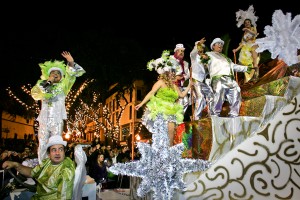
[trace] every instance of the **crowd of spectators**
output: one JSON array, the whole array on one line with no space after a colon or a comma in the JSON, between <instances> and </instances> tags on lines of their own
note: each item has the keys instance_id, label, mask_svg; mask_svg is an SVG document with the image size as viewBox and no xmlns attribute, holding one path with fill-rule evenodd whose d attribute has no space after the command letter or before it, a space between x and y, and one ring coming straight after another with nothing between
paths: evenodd
<instances>
[{"instance_id":1,"label":"crowd of spectators","mask_svg":"<svg viewBox=\"0 0 300 200\"><path fill-rule=\"evenodd\" d=\"M37 144L32 135L28 135L30 136L23 139L10 138L6 139L3 139L5 138L0 139L1 143L0 144L0 170L4 170L2 168L2 164L7 160L11 161L15 161L21 163L32 159L37 158ZM1 179L3 179L3 175L1 173L0 179L1 187L2 187L7 184L12 177L8 172L4 171L1 172L4 173L4 180ZM16 170L12 169L11 171L15 174L17 174Z\"/></svg>"}]
</instances>

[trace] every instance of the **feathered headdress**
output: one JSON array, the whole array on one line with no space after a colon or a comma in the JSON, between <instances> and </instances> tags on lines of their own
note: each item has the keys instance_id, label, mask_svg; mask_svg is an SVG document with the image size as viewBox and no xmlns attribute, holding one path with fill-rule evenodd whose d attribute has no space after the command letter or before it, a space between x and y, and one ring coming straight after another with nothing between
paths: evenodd
<instances>
[{"instance_id":1,"label":"feathered headdress","mask_svg":"<svg viewBox=\"0 0 300 200\"><path fill-rule=\"evenodd\" d=\"M284 61L289 66L294 64L299 63L297 50L300 49L300 15L296 15L293 20L291 13L284 14L281 10L276 10L272 16L272 26L268 25L264 27L264 33L267 37L257 39L255 43L259 46L255 51L259 53L268 50L271 54L271 58L273 59L277 58Z\"/></svg>"},{"instance_id":2,"label":"feathered headdress","mask_svg":"<svg viewBox=\"0 0 300 200\"><path fill-rule=\"evenodd\" d=\"M66 66L63 61L53 60L55 61L47 61L44 63L40 63L39 65L41 69L42 75L39 77L43 80L47 80L51 71L56 70L60 71L62 78L64 75L66 70Z\"/></svg>"},{"instance_id":3,"label":"feathered headdress","mask_svg":"<svg viewBox=\"0 0 300 200\"><path fill-rule=\"evenodd\" d=\"M147 69L151 71L154 69L156 70L158 74L162 74L166 72L166 71L170 71L172 67L172 64L169 59L170 59L170 51L168 50L164 50L160 58L153 60L155 59L150 60L147 64Z\"/></svg>"},{"instance_id":4,"label":"feathered headdress","mask_svg":"<svg viewBox=\"0 0 300 200\"><path fill-rule=\"evenodd\" d=\"M256 22L258 19L257 15L256 17L255 14L255 13L253 5L249 6L249 7L247 11L240 10L236 12L236 20L238 23L237 22L237 27L239 27L243 24L246 19L250 19L253 26L256 26Z\"/></svg>"}]
</instances>

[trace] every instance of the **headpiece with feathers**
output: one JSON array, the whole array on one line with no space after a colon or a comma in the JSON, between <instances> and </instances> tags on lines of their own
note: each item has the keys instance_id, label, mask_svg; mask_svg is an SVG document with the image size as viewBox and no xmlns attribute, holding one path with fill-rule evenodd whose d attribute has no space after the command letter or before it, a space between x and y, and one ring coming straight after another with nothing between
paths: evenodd
<instances>
[{"instance_id":1,"label":"headpiece with feathers","mask_svg":"<svg viewBox=\"0 0 300 200\"><path fill-rule=\"evenodd\" d=\"M147 69L151 71L154 69L156 70L158 74L162 74L166 72L166 71L170 71L172 67L172 64L170 60L170 51L168 50L164 50L160 58L153 60L155 59L150 60L147 64Z\"/></svg>"},{"instance_id":2,"label":"headpiece with feathers","mask_svg":"<svg viewBox=\"0 0 300 200\"><path fill-rule=\"evenodd\" d=\"M64 75L66 70L66 66L63 61L53 60L55 61L47 61L43 63L40 63L39 65L41 69L42 74L40 78L43 80L47 80L51 71L56 70L60 71L62 78Z\"/></svg>"},{"instance_id":3,"label":"headpiece with feathers","mask_svg":"<svg viewBox=\"0 0 300 200\"><path fill-rule=\"evenodd\" d=\"M255 26L256 26L256 22L258 19L257 15L256 17L255 14L255 13L253 5L250 5L247 11L240 10L236 12L236 20L238 23L237 22L237 27L239 27L243 24L246 19L252 20L251 21L252 25Z\"/></svg>"}]
</instances>

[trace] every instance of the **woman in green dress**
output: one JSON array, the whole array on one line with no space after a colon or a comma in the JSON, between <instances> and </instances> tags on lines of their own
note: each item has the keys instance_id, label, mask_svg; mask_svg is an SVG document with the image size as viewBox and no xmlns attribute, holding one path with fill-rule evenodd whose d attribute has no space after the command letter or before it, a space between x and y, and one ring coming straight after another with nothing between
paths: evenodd
<instances>
[{"instance_id":1,"label":"woman in green dress","mask_svg":"<svg viewBox=\"0 0 300 200\"><path fill-rule=\"evenodd\" d=\"M151 90L138 105L135 106L136 111L146 103L146 107L142 118L142 122L146 127L152 134L162 134L159 142L165 143L169 142L170 146L173 146L173 143L176 125L183 123L183 106L177 102L178 98L186 96L191 87L191 82L185 90L181 92L179 88L175 85L175 70L172 64L168 58L169 52L164 51L162 57L156 60L152 60L148 65L152 65L159 74L157 82L153 86ZM167 54L167 59L163 56Z\"/></svg>"}]
</instances>

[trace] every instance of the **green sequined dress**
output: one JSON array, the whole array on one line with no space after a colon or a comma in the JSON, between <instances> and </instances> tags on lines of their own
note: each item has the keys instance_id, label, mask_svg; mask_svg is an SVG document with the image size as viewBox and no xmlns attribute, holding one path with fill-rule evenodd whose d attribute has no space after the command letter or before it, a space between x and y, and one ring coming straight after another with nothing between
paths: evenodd
<instances>
[{"instance_id":1,"label":"green sequined dress","mask_svg":"<svg viewBox=\"0 0 300 200\"><path fill-rule=\"evenodd\" d=\"M157 126L162 123L167 124L167 122L174 122L178 124L182 123L184 118L183 113L183 108L184 107L175 101L179 98L177 91L172 88L166 87L162 88L161 88L157 91L156 95L152 96L147 104L142 118L142 122L150 132L155 133L157 132ZM160 123L157 122L160 121Z\"/></svg>"}]
</instances>

